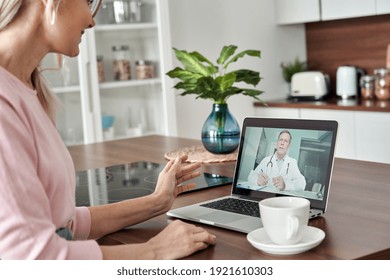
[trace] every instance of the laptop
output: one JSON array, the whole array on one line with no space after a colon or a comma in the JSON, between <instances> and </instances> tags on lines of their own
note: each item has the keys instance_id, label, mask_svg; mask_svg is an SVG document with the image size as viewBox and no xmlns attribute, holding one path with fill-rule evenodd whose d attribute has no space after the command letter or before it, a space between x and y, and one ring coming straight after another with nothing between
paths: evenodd
<instances>
[{"instance_id":1,"label":"laptop","mask_svg":"<svg viewBox=\"0 0 390 280\"><path fill-rule=\"evenodd\" d=\"M334 155L338 125L337 121L319 120L287 119L255 118L251 117L244 120L242 130L239 149L232 186L231 195L191 205L169 210L167 216L201 223L246 233L262 227L258 202L263 199L279 196L290 196L307 198L311 203L310 218L318 217L326 212L334 160Z\"/></svg>"}]
</instances>

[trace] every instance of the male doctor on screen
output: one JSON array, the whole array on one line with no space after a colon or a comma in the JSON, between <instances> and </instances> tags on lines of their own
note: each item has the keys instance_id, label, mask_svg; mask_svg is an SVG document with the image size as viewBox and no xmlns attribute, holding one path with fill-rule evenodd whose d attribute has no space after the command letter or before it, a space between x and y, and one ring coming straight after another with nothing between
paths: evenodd
<instances>
[{"instance_id":1,"label":"male doctor on screen","mask_svg":"<svg viewBox=\"0 0 390 280\"><path fill-rule=\"evenodd\" d=\"M281 191L288 190L304 190L306 185L305 177L302 175L298 167L296 160L288 156L287 152L290 146L292 139L290 132L287 130L282 130L278 136L277 147L272 155L264 158L256 168L257 169L251 171L248 177L248 182L255 185L262 186L273 186Z\"/></svg>"}]
</instances>

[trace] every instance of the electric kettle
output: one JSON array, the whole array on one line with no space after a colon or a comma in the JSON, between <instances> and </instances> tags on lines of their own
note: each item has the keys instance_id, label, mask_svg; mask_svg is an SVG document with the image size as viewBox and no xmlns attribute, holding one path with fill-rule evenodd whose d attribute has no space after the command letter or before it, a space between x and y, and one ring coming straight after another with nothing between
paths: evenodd
<instances>
[{"instance_id":1,"label":"electric kettle","mask_svg":"<svg viewBox=\"0 0 390 280\"><path fill-rule=\"evenodd\" d=\"M336 94L343 99L354 98L358 97L359 89L359 82L360 76L364 75L365 71L361 68L354 66L345 65L338 67L336 75Z\"/></svg>"}]
</instances>

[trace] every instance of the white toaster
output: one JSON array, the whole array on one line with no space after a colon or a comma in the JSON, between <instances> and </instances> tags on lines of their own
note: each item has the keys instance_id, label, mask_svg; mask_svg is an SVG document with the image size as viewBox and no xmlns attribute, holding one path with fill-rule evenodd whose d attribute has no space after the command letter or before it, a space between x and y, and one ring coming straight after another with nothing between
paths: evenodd
<instances>
[{"instance_id":1,"label":"white toaster","mask_svg":"<svg viewBox=\"0 0 390 280\"><path fill-rule=\"evenodd\" d=\"M292 77L291 82L291 97L300 99L311 99L316 100L324 98L329 92L329 76L325 74L320 71L306 71L302 72L295 73Z\"/></svg>"}]
</instances>

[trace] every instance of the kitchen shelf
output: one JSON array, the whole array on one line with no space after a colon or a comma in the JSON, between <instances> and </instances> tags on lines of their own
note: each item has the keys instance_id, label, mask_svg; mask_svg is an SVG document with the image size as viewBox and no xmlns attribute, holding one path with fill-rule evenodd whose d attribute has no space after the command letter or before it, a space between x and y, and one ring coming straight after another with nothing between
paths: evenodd
<instances>
[{"instance_id":1,"label":"kitchen shelf","mask_svg":"<svg viewBox=\"0 0 390 280\"><path fill-rule=\"evenodd\" d=\"M390 113L390 100L379 100L375 99L373 100L349 99L345 100L337 99L329 99L321 101L305 102L307 101L298 102L285 99L275 100L266 101L268 107L277 108L287 108L310 109L328 109L333 110L354 111L377 112L381 112ZM264 105L259 102L254 102L254 107L261 107Z\"/></svg>"},{"instance_id":2,"label":"kitchen shelf","mask_svg":"<svg viewBox=\"0 0 390 280\"><path fill-rule=\"evenodd\" d=\"M156 23L130 23L126 24L106 24L96 25L94 29L98 32L101 31L110 31L129 30L140 30L157 29L158 27Z\"/></svg>"},{"instance_id":3,"label":"kitchen shelf","mask_svg":"<svg viewBox=\"0 0 390 280\"><path fill-rule=\"evenodd\" d=\"M53 87L51 89L54 94L70 93L79 92L80 92L80 87L79 85L75 85L73 86Z\"/></svg>"},{"instance_id":4,"label":"kitchen shelf","mask_svg":"<svg viewBox=\"0 0 390 280\"><path fill-rule=\"evenodd\" d=\"M161 79L157 78L153 78L155 79L134 80L124 81L117 81L103 82L99 84L99 88L102 89L110 89L127 87L146 86L161 84Z\"/></svg>"},{"instance_id":5,"label":"kitchen shelf","mask_svg":"<svg viewBox=\"0 0 390 280\"><path fill-rule=\"evenodd\" d=\"M59 71L45 71L45 76L54 93L61 101L62 109L57 112L57 127L66 145L85 144L137 136L155 134L176 135L175 95L169 94L173 82L164 74L173 67L171 59L172 49L170 37L168 0L143 0L143 22L137 23L113 24L96 24L92 29L87 29L79 46L80 54L77 58L65 58L66 66ZM130 49L129 59L131 66L132 79L127 81L114 81L112 45L128 45ZM136 60L150 60L154 66L154 78L140 80L136 79ZM43 67L50 70L58 68L57 56L49 54L45 59ZM115 121L110 131L104 130L102 126L102 118L105 114L115 116ZM103 56L103 65L105 80L99 84L97 56Z\"/></svg>"}]
</instances>

